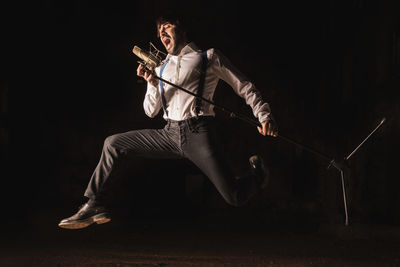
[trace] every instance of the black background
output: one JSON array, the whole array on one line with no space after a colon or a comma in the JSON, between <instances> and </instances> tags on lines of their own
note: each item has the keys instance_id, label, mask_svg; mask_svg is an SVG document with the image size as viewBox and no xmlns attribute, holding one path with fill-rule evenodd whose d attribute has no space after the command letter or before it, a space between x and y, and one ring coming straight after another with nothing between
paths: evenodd
<instances>
[{"instance_id":1,"label":"black background","mask_svg":"<svg viewBox=\"0 0 400 267\"><path fill-rule=\"evenodd\" d=\"M400 221L399 177L397 167L399 140L399 92L400 37L399 5L397 1L331 1L247 1L243 2L211 1L15 1L1 4L2 43L1 56L1 151L2 163L1 182L2 222L29 224L40 214L56 224L63 217L70 216L83 201L83 193L100 156L104 139L112 134L135 129L163 127L161 115L152 120L143 113L142 102L147 85L136 76L137 58L131 51L135 44L147 50L149 40L161 49L161 43L157 40L154 22L156 17L166 10L176 9L192 19L196 41L201 48L217 47L244 73L253 81L270 105L280 128L280 133L335 158L342 158L350 153L385 116L388 120L349 161L352 175L348 185L352 220L360 223L398 225ZM343 223L343 205L338 171L327 168L328 162L283 140L260 136L255 128L217 111L220 122L220 131L227 155L238 172L244 171L250 154L260 153L266 160L273 175L269 188L240 210L264 216L266 220L289 221L293 218L320 223ZM203 185L194 189L202 191L195 201L185 188L198 181L192 176L199 172L187 162L136 159L122 163L120 182L114 196L116 210L126 217L173 217L217 211L223 213L237 210L227 206L207 180L200 181ZM250 108L222 81L218 87L214 101L251 117Z\"/></svg>"}]
</instances>

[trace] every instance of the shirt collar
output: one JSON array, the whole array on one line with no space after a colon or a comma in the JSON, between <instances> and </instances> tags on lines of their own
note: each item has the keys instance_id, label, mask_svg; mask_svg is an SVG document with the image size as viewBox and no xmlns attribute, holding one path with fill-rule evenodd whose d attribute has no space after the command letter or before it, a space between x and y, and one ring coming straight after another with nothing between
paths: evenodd
<instances>
[{"instance_id":1,"label":"shirt collar","mask_svg":"<svg viewBox=\"0 0 400 267\"><path fill-rule=\"evenodd\" d=\"M195 43L193 42L188 43L185 47L183 47L178 56L182 56L189 53L196 51L199 49ZM176 57L175 55L168 54L166 58L167 61L170 58L175 56Z\"/></svg>"}]
</instances>

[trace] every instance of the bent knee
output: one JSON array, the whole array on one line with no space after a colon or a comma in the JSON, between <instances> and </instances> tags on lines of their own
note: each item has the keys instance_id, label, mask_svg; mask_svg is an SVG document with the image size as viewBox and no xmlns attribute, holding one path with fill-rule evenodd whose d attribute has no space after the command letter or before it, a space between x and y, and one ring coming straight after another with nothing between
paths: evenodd
<instances>
[{"instance_id":1,"label":"bent knee","mask_svg":"<svg viewBox=\"0 0 400 267\"><path fill-rule=\"evenodd\" d=\"M120 135L121 134L116 134L109 136L105 139L104 143L104 147L115 147L117 143L117 142L120 138L119 139Z\"/></svg>"}]
</instances>

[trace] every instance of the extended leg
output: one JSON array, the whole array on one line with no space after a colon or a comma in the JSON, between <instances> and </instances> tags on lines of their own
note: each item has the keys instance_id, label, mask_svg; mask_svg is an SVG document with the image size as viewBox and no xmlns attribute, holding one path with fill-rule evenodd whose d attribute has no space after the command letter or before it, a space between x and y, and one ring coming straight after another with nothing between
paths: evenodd
<instances>
[{"instance_id":1,"label":"extended leg","mask_svg":"<svg viewBox=\"0 0 400 267\"><path fill-rule=\"evenodd\" d=\"M70 217L64 219L59 223L59 227L71 229L78 229L86 227L94 223L100 224L108 222L111 220L110 216L107 210L103 205L102 200L103 195L107 188L107 183L110 179L117 163L122 155L132 154L147 157L165 157L169 158L180 157L181 153L176 143L177 138L175 129L167 130L165 128L160 130L150 130L152 129L132 131L120 134L113 135L106 138L100 160L91 178L85 193L85 195L90 200L82 206L77 213Z\"/></svg>"},{"instance_id":2,"label":"extended leg","mask_svg":"<svg viewBox=\"0 0 400 267\"><path fill-rule=\"evenodd\" d=\"M111 176L117 162L122 156L130 154L145 157L171 158L175 157L179 157L179 149L175 144L174 137L174 132L161 130L144 129L146 130L139 130L113 135L106 138L100 160L90 180L84 195L91 199L101 199L102 195L105 191L107 182Z\"/></svg>"}]
</instances>

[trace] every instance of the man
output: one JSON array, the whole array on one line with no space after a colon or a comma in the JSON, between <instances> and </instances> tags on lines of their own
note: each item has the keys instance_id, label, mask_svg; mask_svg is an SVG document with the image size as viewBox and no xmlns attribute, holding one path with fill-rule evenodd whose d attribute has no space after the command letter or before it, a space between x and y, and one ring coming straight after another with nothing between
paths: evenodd
<instances>
[{"instance_id":1,"label":"man","mask_svg":"<svg viewBox=\"0 0 400 267\"><path fill-rule=\"evenodd\" d=\"M217 49L199 50L194 42L189 41L187 31L179 18L172 16L159 18L156 22L158 35L168 54L161 66L148 70L141 63L137 69L137 75L144 78L148 84L143 106L146 114L150 117L155 117L162 109L167 123L163 129L150 129L136 130L110 136L106 138L100 160L87 187L85 194L89 199L76 214L61 221L58 226L65 228L74 229L84 228L93 223L101 224L111 220L110 215L104 205L104 194L107 188L107 184L116 162L122 155L131 155L148 157L187 158L195 164L213 183L226 202L234 206L240 206L247 202L253 195L266 186L268 179L268 172L259 156L253 156L249 159L250 165L250 173L244 177L236 178L233 174L225 161L224 156L219 149L215 136L215 119L214 106L168 84L160 82L155 76L160 77L195 93L207 99L212 99L219 79L226 81L238 95L245 99L246 103L251 107L255 116L260 122L263 127L258 127L258 131L263 135L277 136L277 128L272 117L269 105L263 101L259 92Z\"/></svg>"}]
</instances>

